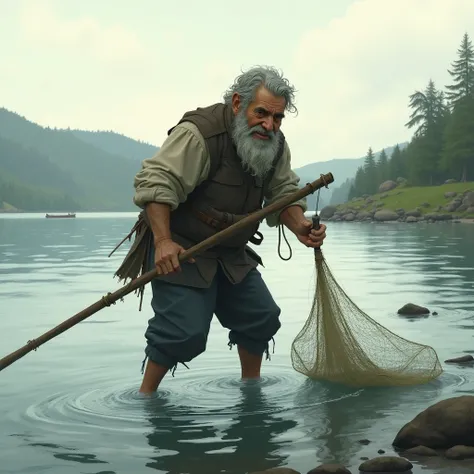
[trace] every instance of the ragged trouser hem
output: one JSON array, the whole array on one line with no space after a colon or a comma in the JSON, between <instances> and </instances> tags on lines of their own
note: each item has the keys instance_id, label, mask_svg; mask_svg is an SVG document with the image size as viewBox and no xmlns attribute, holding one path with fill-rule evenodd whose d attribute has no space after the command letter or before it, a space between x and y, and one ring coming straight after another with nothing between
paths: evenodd
<instances>
[{"instance_id":1,"label":"ragged trouser hem","mask_svg":"<svg viewBox=\"0 0 474 474\"><path fill-rule=\"evenodd\" d=\"M168 369L173 377L176 371L178 364L182 364L189 370L189 366L184 362L172 362L170 358L166 357L153 347L148 345L145 350L145 357L142 362L141 369L141 373L144 374L146 361L149 359L155 363ZM232 350L233 346L237 345L242 347L250 353L259 356L265 354L265 360L271 361L271 358L269 348L269 343L264 344L264 348L263 351L255 350L256 344L250 346L242 344L236 341L235 338L230 337L228 344L229 350ZM272 353L275 354L275 341L273 336L271 340L273 344L273 348Z\"/></svg>"}]
</instances>

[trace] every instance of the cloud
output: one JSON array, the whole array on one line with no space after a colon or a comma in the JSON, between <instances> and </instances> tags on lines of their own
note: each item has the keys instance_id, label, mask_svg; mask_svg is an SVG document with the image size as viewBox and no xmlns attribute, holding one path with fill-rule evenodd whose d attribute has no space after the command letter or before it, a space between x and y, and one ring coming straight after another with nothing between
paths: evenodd
<instances>
[{"instance_id":1,"label":"cloud","mask_svg":"<svg viewBox=\"0 0 474 474\"><path fill-rule=\"evenodd\" d=\"M381 0L360 0L348 7L344 16L334 19L324 27L312 30L302 36L296 50L292 69L297 79L299 114L298 119L289 121L287 129L297 156L304 161L323 160L333 157L350 157L364 155L369 145L376 149L411 138L412 132L403 127L408 118L408 95L426 86L431 77L441 89L451 80L446 70L456 57L456 52L465 31L474 36L474 2L470 0L400 0L396 2Z\"/></svg>"},{"instance_id":2,"label":"cloud","mask_svg":"<svg viewBox=\"0 0 474 474\"><path fill-rule=\"evenodd\" d=\"M67 51L72 55L88 55L96 59L113 63L127 62L141 60L146 56L144 47L136 34L120 25L103 25L97 19L86 16L72 20L60 17L49 2L30 2L20 11L20 25L22 38L38 47L44 47L62 49Z\"/></svg>"}]
</instances>

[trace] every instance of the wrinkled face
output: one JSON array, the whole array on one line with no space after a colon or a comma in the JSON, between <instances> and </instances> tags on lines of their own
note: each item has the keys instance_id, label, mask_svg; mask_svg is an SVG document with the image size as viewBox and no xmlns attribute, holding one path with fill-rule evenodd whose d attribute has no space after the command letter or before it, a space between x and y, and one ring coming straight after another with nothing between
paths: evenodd
<instances>
[{"instance_id":1,"label":"wrinkled face","mask_svg":"<svg viewBox=\"0 0 474 474\"><path fill-rule=\"evenodd\" d=\"M262 86L257 91L254 100L244 109L239 95L235 93L232 99L232 107L235 117L233 136L238 153L245 167L251 171L255 176L263 177L270 169L279 147L280 127L283 119L286 102L284 98L275 96Z\"/></svg>"}]
</instances>

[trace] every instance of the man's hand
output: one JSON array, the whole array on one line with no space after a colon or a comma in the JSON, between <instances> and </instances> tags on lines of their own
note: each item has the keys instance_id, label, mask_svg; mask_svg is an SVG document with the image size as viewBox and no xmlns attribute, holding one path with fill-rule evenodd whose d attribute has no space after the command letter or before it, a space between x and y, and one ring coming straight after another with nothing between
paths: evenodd
<instances>
[{"instance_id":1,"label":"man's hand","mask_svg":"<svg viewBox=\"0 0 474 474\"><path fill-rule=\"evenodd\" d=\"M326 227L324 224L320 224L320 229L313 229L312 221L305 218L302 207L294 205L285 209L280 215L280 221L294 233L300 242L309 247L318 248L322 245L323 241L326 237Z\"/></svg>"},{"instance_id":2,"label":"man's hand","mask_svg":"<svg viewBox=\"0 0 474 474\"><path fill-rule=\"evenodd\" d=\"M322 245L324 240L326 237L326 227L324 224L320 224L320 229L314 229L313 226L312 221L304 219L297 227L294 232L299 241L308 247L318 248Z\"/></svg>"},{"instance_id":3,"label":"man's hand","mask_svg":"<svg viewBox=\"0 0 474 474\"><path fill-rule=\"evenodd\" d=\"M155 239L155 266L159 275L163 274L165 275L172 273L181 271L181 268L179 260L179 255L183 253L186 249L169 238L164 239ZM191 263L195 263L195 260L192 258L188 260Z\"/></svg>"}]
</instances>

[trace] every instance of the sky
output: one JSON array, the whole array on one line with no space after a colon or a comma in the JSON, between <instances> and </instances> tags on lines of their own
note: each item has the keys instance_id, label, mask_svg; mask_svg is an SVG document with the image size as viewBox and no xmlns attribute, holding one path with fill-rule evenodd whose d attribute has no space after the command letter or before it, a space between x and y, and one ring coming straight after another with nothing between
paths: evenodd
<instances>
[{"instance_id":1,"label":"sky","mask_svg":"<svg viewBox=\"0 0 474 474\"><path fill-rule=\"evenodd\" d=\"M212 0L165 2L150 0L0 0L0 105L44 126L93 130L110 130L160 146L169 130L187 110L221 101L223 93L241 71L260 64L271 65L281 70L297 90L296 101L299 114L286 117L282 129L289 143L294 167L335 158L355 158L365 155L369 146L376 150L411 139L412 131L407 129L409 94L425 88L431 78L440 89L451 82L448 72L465 32L474 37L474 0L274 0L270 2Z\"/></svg>"}]
</instances>

